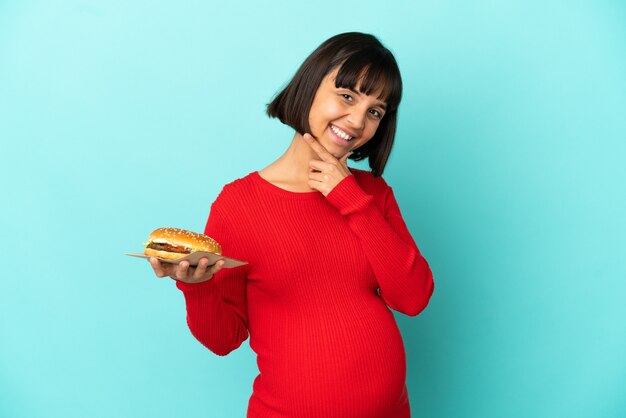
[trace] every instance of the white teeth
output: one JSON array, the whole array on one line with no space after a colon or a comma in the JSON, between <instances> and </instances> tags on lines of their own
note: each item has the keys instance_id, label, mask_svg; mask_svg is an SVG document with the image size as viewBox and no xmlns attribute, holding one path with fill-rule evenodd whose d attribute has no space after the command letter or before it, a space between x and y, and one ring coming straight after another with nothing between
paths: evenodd
<instances>
[{"instance_id":1,"label":"white teeth","mask_svg":"<svg viewBox=\"0 0 626 418\"><path fill-rule=\"evenodd\" d=\"M347 141L349 141L353 138L337 128L333 125L331 125L331 129L339 136Z\"/></svg>"}]
</instances>

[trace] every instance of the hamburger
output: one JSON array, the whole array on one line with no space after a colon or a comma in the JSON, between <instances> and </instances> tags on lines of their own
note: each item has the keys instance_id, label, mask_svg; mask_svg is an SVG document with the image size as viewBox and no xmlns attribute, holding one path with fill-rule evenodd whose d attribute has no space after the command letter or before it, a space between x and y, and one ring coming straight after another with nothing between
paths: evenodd
<instances>
[{"instance_id":1,"label":"hamburger","mask_svg":"<svg viewBox=\"0 0 626 418\"><path fill-rule=\"evenodd\" d=\"M178 228L165 227L156 229L149 236L143 253L147 256L153 256L165 259L174 260L182 258L194 252L208 252L221 255L222 251L220 244L210 237L205 235Z\"/></svg>"}]
</instances>

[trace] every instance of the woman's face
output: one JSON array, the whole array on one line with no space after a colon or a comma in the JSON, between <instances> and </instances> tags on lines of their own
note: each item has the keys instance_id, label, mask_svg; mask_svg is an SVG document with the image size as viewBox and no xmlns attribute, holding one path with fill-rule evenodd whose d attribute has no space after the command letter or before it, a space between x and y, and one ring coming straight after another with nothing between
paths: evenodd
<instances>
[{"instance_id":1,"label":"woman's face","mask_svg":"<svg viewBox=\"0 0 626 418\"><path fill-rule=\"evenodd\" d=\"M338 71L337 67L323 79L315 95L309 114L310 133L333 155L338 158L368 142L374 135L385 112L386 104L377 99L380 90L374 92L370 95L358 93L360 85L355 86L357 91L353 91L347 88L335 88L335 79Z\"/></svg>"}]
</instances>

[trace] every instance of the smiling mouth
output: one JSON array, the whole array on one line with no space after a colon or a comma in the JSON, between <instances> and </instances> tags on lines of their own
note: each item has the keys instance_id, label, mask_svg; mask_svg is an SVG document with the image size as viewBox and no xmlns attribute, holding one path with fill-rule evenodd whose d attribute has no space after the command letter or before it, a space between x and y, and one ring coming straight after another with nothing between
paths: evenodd
<instances>
[{"instance_id":1,"label":"smiling mouth","mask_svg":"<svg viewBox=\"0 0 626 418\"><path fill-rule=\"evenodd\" d=\"M348 142L349 142L354 139L354 138L335 126L331 124L330 123L330 128L333 132L335 134L342 139L343 139Z\"/></svg>"}]
</instances>

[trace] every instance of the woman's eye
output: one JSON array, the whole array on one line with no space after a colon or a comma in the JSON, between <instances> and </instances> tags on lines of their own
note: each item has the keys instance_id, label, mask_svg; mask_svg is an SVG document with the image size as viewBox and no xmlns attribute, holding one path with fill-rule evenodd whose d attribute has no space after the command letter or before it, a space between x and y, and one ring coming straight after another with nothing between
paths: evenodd
<instances>
[{"instance_id":1,"label":"woman's eye","mask_svg":"<svg viewBox=\"0 0 626 418\"><path fill-rule=\"evenodd\" d=\"M352 101L352 96L348 94L344 94L346 93L340 95L342 96L347 99L347 100Z\"/></svg>"},{"instance_id":2,"label":"woman's eye","mask_svg":"<svg viewBox=\"0 0 626 418\"><path fill-rule=\"evenodd\" d=\"M374 109L372 109L371 111L371 115L372 113L376 118L380 119L382 118L382 114L378 111Z\"/></svg>"}]
</instances>

